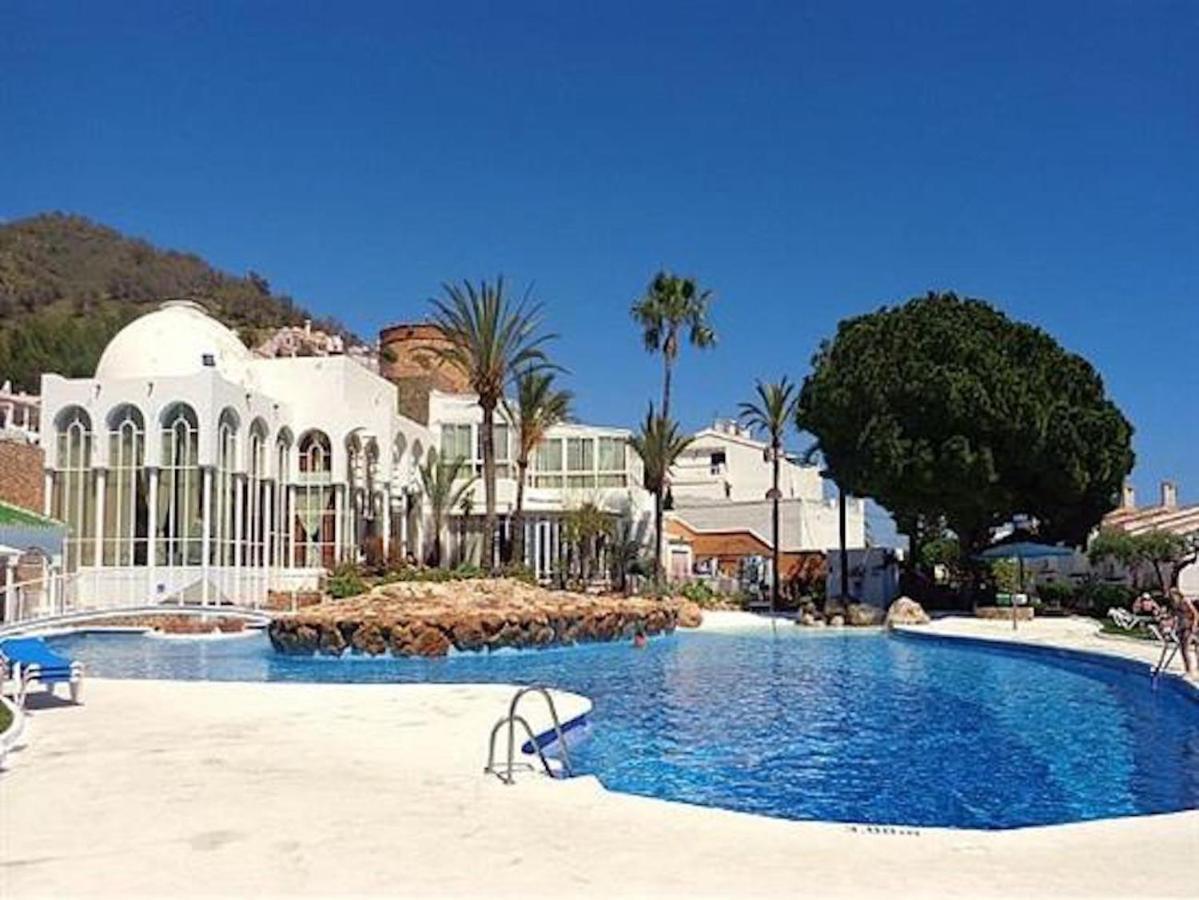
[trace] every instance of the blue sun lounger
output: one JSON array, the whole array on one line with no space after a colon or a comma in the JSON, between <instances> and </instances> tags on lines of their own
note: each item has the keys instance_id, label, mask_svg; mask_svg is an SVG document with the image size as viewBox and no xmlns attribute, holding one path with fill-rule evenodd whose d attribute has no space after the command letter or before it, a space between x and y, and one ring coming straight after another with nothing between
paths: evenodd
<instances>
[{"instance_id":1,"label":"blue sun lounger","mask_svg":"<svg viewBox=\"0 0 1199 900\"><path fill-rule=\"evenodd\" d=\"M34 681L44 685L52 692L58 683L68 683L72 701L78 704L82 685L83 665L52 651L41 638L11 638L0 641L0 662L17 685L17 704L22 707L29 687Z\"/></svg>"}]
</instances>

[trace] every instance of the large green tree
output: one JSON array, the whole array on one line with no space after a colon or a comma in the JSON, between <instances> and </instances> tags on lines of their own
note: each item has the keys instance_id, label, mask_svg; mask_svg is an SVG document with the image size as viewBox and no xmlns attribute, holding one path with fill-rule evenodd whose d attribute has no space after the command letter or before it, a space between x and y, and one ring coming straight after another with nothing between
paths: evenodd
<instances>
[{"instance_id":1,"label":"large green tree","mask_svg":"<svg viewBox=\"0 0 1199 900\"><path fill-rule=\"evenodd\" d=\"M779 536L779 525L780 491L779 487L780 465L784 450L785 433L796 413L797 398L794 384L785 376L778 382L756 382L756 400L740 403L739 418L745 425L766 438L769 445L772 464L772 487L769 495L772 501L772 561L771 612L775 612L779 602L780 557Z\"/></svg>"},{"instance_id":2,"label":"large green tree","mask_svg":"<svg viewBox=\"0 0 1199 900\"><path fill-rule=\"evenodd\" d=\"M1042 329L1010 319L984 301L934 293L841 322L834 338L821 344L800 393L798 422L816 436L833 479L852 494L874 497L895 516L901 530L911 535L922 521L943 521L959 539L965 554L972 555L988 542L992 528L1021 515L1034 518L1042 539L1080 545L1106 512L1113 508L1122 482L1133 466L1132 427L1106 393L1102 380L1089 361L1065 350Z\"/></svg>"},{"instance_id":3,"label":"large green tree","mask_svg":"<svg viewBox=\"0 0 1199 900\"><path fill-rule=\"evenodd\" d=\"M447 340L447 345L438 350L440 357L463 373L475 395L482 412L480 444L482 452L485 502L482 566L487 570L493 568L496 524L495 412L504 395L505 388L518 372L540 372L552 367L543 349L544 343L556 336L542 332L541 306L532 301L529 292L520 300L513 300L505 292L504 280L501 276L493 283L483 281L476 285L469 282L443 285L443 297L431 299L435 322Z\"/></svg>"},{"instance_id":4,"label":"large green tree","mask_svg":"<svg viewBox=\"0 0 1199 900\"><path fill-rule=\"evenodd\" d=\"M716 342L716 333L708 318L711 292L702 288L693 278L682 277L666 271L659 271L652 279L644 295L632 305L631 314L635 322L641 327L644 345L649 352L662 354L664 371L661 416L669 420L673 368L684 334L691 345L699 349L711 348Z\"/></svg>"}]
</instances>

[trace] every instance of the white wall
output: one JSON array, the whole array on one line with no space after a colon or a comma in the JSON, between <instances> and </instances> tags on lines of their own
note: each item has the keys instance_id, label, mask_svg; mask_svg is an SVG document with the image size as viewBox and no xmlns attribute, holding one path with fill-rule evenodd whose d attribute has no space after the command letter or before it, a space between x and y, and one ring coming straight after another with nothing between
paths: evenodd
<instances>
[{"instance_id":1,"label":"white wall","mask_svg":"<svg viewBox=\"0 0 1199 900\"><path fill-rule=\"evenodd\" d=\"M766 444L743 436L710 429L697 432L694 441L671 471L671 490L676 501L754 501L766 499L772 486L773 465L765 455ZM788 459L780 463L780 492L784 498L800 498L817 501L823 499L823 483L817 466L799 466ZM713 453L724 453L724 465L712 465Z\"/></svg>"}]
</instances>

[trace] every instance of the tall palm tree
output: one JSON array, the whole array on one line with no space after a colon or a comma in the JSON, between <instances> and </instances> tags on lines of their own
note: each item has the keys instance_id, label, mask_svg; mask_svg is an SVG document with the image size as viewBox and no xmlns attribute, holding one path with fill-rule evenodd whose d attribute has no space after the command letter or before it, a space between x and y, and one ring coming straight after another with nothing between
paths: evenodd
<instances>
[{"instance_id":1,"label":"tall palm tree","mask_svg":"<svg viewBox=\"0 0 1199 900\"><path fill-rule=\"evenodd\" d=\"M677 423L657 414L651 402L646 417L638 433L629 438L629 444L643 462L643 486L654 495L655 531L654 568L655 585L660 588L662 583L663 497L669 478L669 472L682 452L690 445L693 439L680 433Z\"/></svg>"},{"instance_id":2,"label":"tall palm tree","mask_svg":"<svg viewBox=\"0 0 1199 900\"><path fill-rule=\"evenodd\" d=\"M568 418L573 395L570 391L554 387L554 371L536 371L524 370L517 375L515 406L507 406L508 419L515 424L517 431L517 480L513 524L512 559L521 565L524 561L523 502L529 464L532 454L550 428Z\"/></svg>"},{"instance_id":3,"label":"tall palm tree","mask_svg":"<svg viewBox=\"0 0 1199 900\"><path fill-rule=\"evenodd\" d=\"M680 335L685 328L689 343L698 349L707 349L716 343L716 334L708 319L708 306L712 297L711 292L700 288L695 279L678 276L664 270L658 272L651 281L644 296L634 303L631 310L632 317L642 329L645 347L650 353L662 353L664 368L663 396L661 410L662 418L669 419L673 365L680 349Z\"/></svg>"},{"instance_id":4,"label":"tall palm tree","mask_svg":"<svg viewBox=\"0 0 1199 900\"><path fill-rule=\"evenodd\" d=\"M739 407L739 420L756 433L762 434L767 438L772 466L772 488L769 495L772 500L772 560L771 613L775 613L779 600L780 560L779 527L780 492L779 487L780 465L786 431L796 412L798 397L793 383L785 376L778 382L763 383L760 379L756 384L757 400L741 403Z\"/></svg>"},{"instance_id":5,"label":"tall palm tree","mask_svg":"<svg viewBox=\"0 0 1199 900\"><path fill-rule=\"evenodd\" d=\"M520 301L513 301L505 294L503 277L499 277L494 284L482 280L477 286L465 280L460 284L443 284L443 297L430 300L434 310L433 320L447 340L447 344L438 350L439 357L460 371L477 397L482 413L481 440L485 502L482 562L484 570L493 568L496 522L495 411L511 378L519 371L542 371L552 367L543 349L544 343L557 335L542 333L541 305L531 301L529 291Z\"/></svg>"},{"instance_id":6,"label":"tall palm tree","mask_svg":"<svg viewBox=\"0 0 1199 900\"><path fill-rule=\"evenodd\" d=\"M469 472L467 460L455 457L442 464L434 451L430 451L426 460L419 468L419 475L425 495L430 503L433 521L434 542L432 558L433 565L440 567L442 560L442 534L445 518L449 511L460 505L473 489L477 476Z\"/></svg>"}]
</instances>

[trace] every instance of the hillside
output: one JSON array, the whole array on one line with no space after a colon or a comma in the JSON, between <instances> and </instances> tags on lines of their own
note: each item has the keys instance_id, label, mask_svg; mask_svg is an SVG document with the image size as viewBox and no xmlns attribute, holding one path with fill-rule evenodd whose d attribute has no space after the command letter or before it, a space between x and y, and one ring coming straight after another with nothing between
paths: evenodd
<instances>
[{"instance_id":1,"label":"hillside","mask_svg":"<svg viewBox=\"0 0 1199 900\"><path fill-rule=\"evenodd\" d=\"M120 327L163 300L181 297L198 300L251 346L268 330L286 324L299 324L312 316L289 297L272 293L266 280L251 271L243 278L220 272L194 254L161 249L80 216L51 213L0 225L0 381L10 379L22 389L36 390L41 372L55 372L69 377L90 376L105 345ZM313 322L328 331L345 334L345 328L328 319Z\"/></svg>"}]
</instances>

